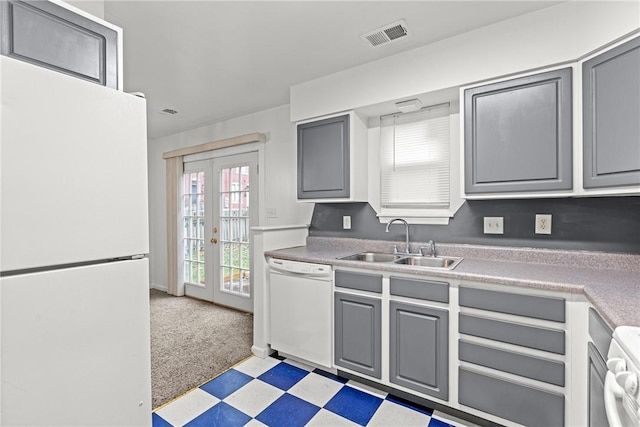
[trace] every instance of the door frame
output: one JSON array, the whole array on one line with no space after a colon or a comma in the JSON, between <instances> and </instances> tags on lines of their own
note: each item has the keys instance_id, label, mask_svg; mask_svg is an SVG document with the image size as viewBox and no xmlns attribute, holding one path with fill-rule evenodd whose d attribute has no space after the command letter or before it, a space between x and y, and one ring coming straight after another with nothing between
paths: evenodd
<instances>
[{"instance_id":1,"label":"door frame","mask_svg":"<svg viewBox=\"0 0 640 427\"><path fill-rule=\"evenodd\" d=\"M258 194L256 221L254 227L262 227L266 222L266 205L265 176L264 169L266 153L265 146L265 142L255 142L246 144L230 147L206 151L194 154L185 155L182 160L183 164L204 160L209 160L214 158L231 156L240 154L257 153L257 172ZM254 284L256 280L261 281L257 277L263 273L254 270L256 266L261 264L255 262L255 253L251 252L250 268L253 304L251 312L255 311L256 303L259 303L255 297L256 292ZM178 261L180 267L184 256L182 246L178 246ZM250 238L252 249L254 245L254 232L250 229ZM179 227L178 232L179 240L182 240L182 228ZM179 277L184 284L182 273Z\"/></svg>"},{"instance_id":2,"label":"door frame","mask_svg":"<svg viewBox=\"0 0 640 427\"><path fill-rule=\"evenodd\" d=\"M260 192L256 185L258 180L258 155L254 152L226 156L219 156L211 160L212 174L212 189L214 196L210 202L211 212L210 218L212 222L211 227L215 227L220 233L213 233L210 244L211 250L211 265L214 270L210 276L213 281L213 301L218 304L229 306L244 311L253 312L254 286L253 251L254 243L250 232L251 228L256 226L259 208L258 199ZM220 174L223 170L237 167L245 164L249 169L250 188L249 193L249 225L248 246L250 283L249 297L234 294L222 290L221 270L225 270L222 264L222 225L220 216L221 208L220 187L222 178ZM218 241L214 243L216 237Z\"/></svg>"}]
</instances>

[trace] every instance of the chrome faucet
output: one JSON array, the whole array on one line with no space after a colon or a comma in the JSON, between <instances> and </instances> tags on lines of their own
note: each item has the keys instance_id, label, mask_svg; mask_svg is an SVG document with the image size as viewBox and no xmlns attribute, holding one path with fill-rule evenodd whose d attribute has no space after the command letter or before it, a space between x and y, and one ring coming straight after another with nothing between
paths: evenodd
<instances>
[{"instance_id":1,"label":"chrome faucet","mask_svg":"<svg viewBox=\"0 0 640 427\"><path fill-rule=\"evenodd\" d=\"M385 232L389 232L389 228L392 223L396 222L400 222L404 224L405 226L405 240L406 246L405 253L408 254L410 253L409 236L409 225L406 220L399 218L394 218L389 221L386 226Z\"/></svg>"},{"instance_id":2,"label":"chrome faucet","mask_svg":"<svg viewBox=\"0 0 640 427\"><path fill-rule=\"evenodd\" d=\"M427 256L425 253L425 249L427 250L431 257L436 257L436 248L434 240L430 240L427 244L427 246L421 246L419 249L422 256Z\"/></svg>"}]
</instances>

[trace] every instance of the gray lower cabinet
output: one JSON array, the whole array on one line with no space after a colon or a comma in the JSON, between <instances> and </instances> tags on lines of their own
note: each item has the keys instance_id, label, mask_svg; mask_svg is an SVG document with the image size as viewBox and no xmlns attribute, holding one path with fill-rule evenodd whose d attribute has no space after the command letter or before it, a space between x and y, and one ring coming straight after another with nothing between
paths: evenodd
<instances>
[{"instance_id":1,"label":"gray lower cabinet","mask_svg":"<svg viewBox=\"0 0 640 427\"><path fill-rule=\"evenodd\" d=\"M349 114L297 125L298 198L299 199L340 198L350 198L350 134L349 130L350 120Z\"/></svg>"},{"instance_id":2,"label":"gray lower cabinet","mask_svg":"<svg viewBox=\"0 0 640 427\"><path fill-rule=\"evenodd\" d=\"M640 36L586 61L582 64L583 85L583 139L584 189L605 187L640 186L640 107Z\"/></svg>"},{"instance_id":3,"label":"gray lower cabinet","mask_svg":"<svg viewBox=\"0 0 640 427\"><path fill-rule=\"evenodd\" d=\"M380 379L381 375L381 299L337 292L334 295L335 337L335 364L342 367Z\"/></svg>"},{"instance_id":4,"label":"gray lower cabinet","mask_svg":"<svg viewBox=\"0 0 640 427\"><path fill-rule=\"evenodd\" d=\"M562 426L565 422L565 398L563 388L567 386L568 372L565 358L567 337L564 324L566 320L566 302L564 298L545 295L534 295L486 289L469 286L459 286L459 304L461 308L458 319L458 329L461 335L458 342L459 374L459 404L464 405L513 422L529 426Z\"/></svg>"},{"instance_id":5,"label":"gray lower cabinet","mask_svg":"<svg viewBox=\"0 0 640 427\"><path fill-rule=\"evenodd\" d=\"M468 342L464 340L459 340L459 360L509 373L559 386L565 386L565 363L558 361L529 355L519 352Z\"/></svg>"},{"instance_id":6,"label":"gray lower cabinet","mask_svg":"<svg viewBox=\"0 0 640 427\"><path fill-rule=\"evenodd\" d=\"M565 354L565 330L539 327L507 321L498 320L461 313L459 315L459 329L460 333L496 341L549 352L559 354Z\"/></svg>"},{"instance_id":7,"label":"gray lower cabinet","mask_svg":"<svg viewBox=\"0 0 640 427\"><path fill-rule=\"evenodd\" d=\"M604 390L605 378L607 371L606 362L593 344L589 342L588 353L589 360L588 377L588 427L608 427L609 425L605 410L604 395Z\"/></svg>"},{"instance_id":8,"label":"gray lower cabinet","mask_svg":"<svg viewBox=\"0 0 640 427\"><path fill-rule=\"evenodd\" d=\"M52 2L25 0L8 0L0 2L0 54L47 68L111 88L118 89L118 55L117 50L118 32Z\"/></svg>"},{"instance_id":9,"label":"gray lower cabinet","mask_svg":"<svg viewBox=\"0 0 640 427\"><path fill-rule=\"evenodd\" d=\"M472 88L464 91L464 152L465 192L469 194L572 190L572 68L557 70Z\"/></svg>"},{"instance_id":10,"label":"gray lower cabinet","mask_svg":"<svg viewBox=\"0 0 640 427\"><path fill-rule=\"evenodd\" d=\"M448 311L436 308L399 302L390 301L390 365L389 378L390 382L445 400L448 398Z\"/></svg>"},{"instance_id":11,"label":"gray lower cabinet","mask_svg":"<svg viewBox=\"0 0 640 427\"><path fill-rule=\"evenodd\" d=\"M588 355L589 365L587 374L588 376L588 423L589 427L608 427L609 425L604 407L604 384L607 368L605 360L607 356L613 333L611 329L594 309L590 308L588 321L589 335L593 342L588 344Z\"/></svg>"},{"instance_id":12,"label":"gray lower cabinet","mask_svg":"<svg viewBox=\"0 0 640 427\"><path fill-rule=\"evenodd\" d=\"M509 314L558 322L565 322L565 299L556 297L540 296L529 295L467 287L460 287L459 294L459 302L460 306L473 308L496 312Z\"/></svg>"},{"instance_id":13,"label":"gray lower cabinet","mask_svg":"<svg viewBox=\"0 0 640 427\"><path fill-rule=\"evenodd\" d=\"M564 425L564 395L531 387L487 374L460 367L459 372L459 403L496 416L527 426L551 427Z\"/></svg>"}]
</instances>

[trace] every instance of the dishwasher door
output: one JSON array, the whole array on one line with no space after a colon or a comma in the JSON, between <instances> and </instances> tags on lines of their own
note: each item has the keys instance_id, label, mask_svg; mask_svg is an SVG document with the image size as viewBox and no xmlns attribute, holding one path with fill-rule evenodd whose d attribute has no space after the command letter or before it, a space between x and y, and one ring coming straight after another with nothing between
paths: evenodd
<instances>
[{"instance_id":1,"label":"dishwasher door","mask_svg":"<svg viewBox=\"0 0 640 427\"><path fill-rule=\"evenodd\" d=\"M271 348L278 351L313 363L324 367L332 368L333 345L332 340L333 311L332 306L332 286L331 275L315 277L297 273L278 271L270 269L270 326Z\"/></svg>"}]
</instances>

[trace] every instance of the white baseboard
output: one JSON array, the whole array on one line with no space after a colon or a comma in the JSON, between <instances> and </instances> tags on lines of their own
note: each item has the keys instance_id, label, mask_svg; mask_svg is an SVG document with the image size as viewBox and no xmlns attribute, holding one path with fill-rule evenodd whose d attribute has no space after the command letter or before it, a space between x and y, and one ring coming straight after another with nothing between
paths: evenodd
<instances>
[{"instance_id":1,"label":"white baseboard","mask_svg":"<svg viewBox=\"0 0 640 427\"><path fill-rule=\"evenodd\" d=\"M167 290L168 290L166 286L162 286L155 283L151 283L150 285L150 289L155 289L161 291L167 292Z\"/></svg>"},{"instance_id":2,"label":"white baseboard","mask_svg":"<svg viewBox=\"0 0 640 427\"><path fill-rule=\"evenodd\" d=\"M252 353L256 356L264 359L264 358L275 352L272 350L268 347L261 347L254 345L253 345L251 349Z\"/></svg>"}]
</instances>

